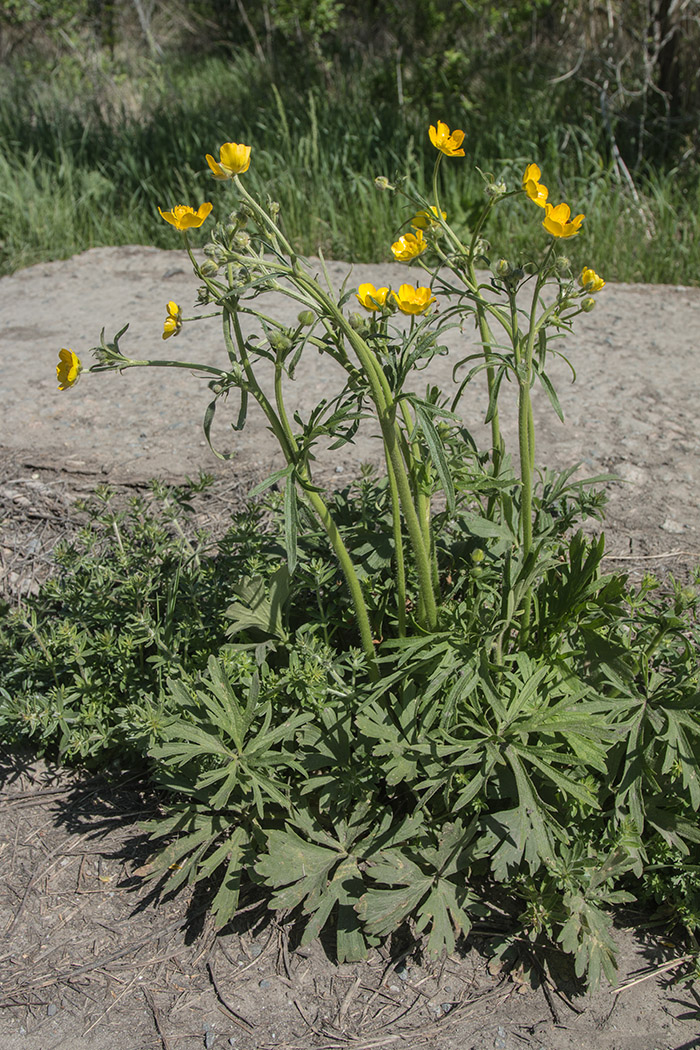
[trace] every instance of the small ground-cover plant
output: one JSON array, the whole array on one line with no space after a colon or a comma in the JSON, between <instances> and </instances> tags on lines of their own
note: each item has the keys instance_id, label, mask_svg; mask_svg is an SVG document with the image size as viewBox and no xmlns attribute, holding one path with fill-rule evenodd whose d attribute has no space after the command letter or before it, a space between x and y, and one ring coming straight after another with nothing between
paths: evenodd
<instances>
[{"instance_id":1,"label":"small ground-cover plant","mask_svg":"<svg viewBox=\"0 0 700 1050\"><path fill-rule=\"evenodd\" d=\"M410 206L410 220L391 248L397 260L422 266L430 284L334 290L326 274L315 275L289 244L276 202L263 206L244 186L252 148L228 142L206 160L215 180L232 182L239 205L214 228L202 265L191 254L187 230L204 225L214 205L175 205L160 215L181 233L201 284L198 303L221 317L227 359L218 367L190 361L131 359L120 346L126 329L96 347L92 372L147 366L185 368L211 378L212 399L203 421L207 439L221 400L239 392L235 430L244 427L249 407L256 404L279 443L286 464L254 490L281 489L272 502L278 528L233 585L226 643L213 648L200 680L174 673L168 684L168 708L150 749L160 781L179 796L170 814L152 826L154 840L167 840L153 868L173 888L217 876L212 908L222 925L235 914L243 875L262 881L272 892L271 907L300 910L306 942L335 922L338 958L352 959L408 921L426 935L429 951L449 949L483 915L505 926L501 950L511 951L514 928L536 943L555 940L591 982L615 976L610 907L632 899L630 888L661 841L686 856L700 844L693 812L700 805L697 642L694 590L675 587L671 604L657 602L649 585L634 593L622 575L601 574L604 538L586 539L578 526L584 517L601 515L600 478L579 480L575 470L537 473L531 389L540 382L558 415L562 411L547 366L577 314L592 309L605 281L587 265L576 279L557 245L579 235L585 217L551 201L534 162L513 189L485 174L485 203L471 230L454 229L440 205L442 157L464 157L464 135L439 122L429 130L436 157L431 198L423 197L411 182L378 179L378 189L400 193ZM341 447L370 421L380 428L384 473L363 478L354 494L326 494L313 480L314 451L320 440ZM532 210L543 245L515 260L493 258L484 233L491 214L519 197ZM454 365L454 389L415 393L407 381L443 349L444 330L475 325L481 346ZM303 375L308 353L329 354L344 372L344 382L305 418L288 412L288 384ZM465 388L483 378L491 447L479 451L458 411ZM290 329L260 308L258 296L269 289L284 293L299 305L298 323ZM503 442L498 411L512 390L520 424L516 470ZM83 368L76 353L63 348L57 371L62 390L74 386ZM170 340L190 319L170 301L162 337ZM241 315L257 318L258 331L244 337Z\"/></svg>"}]
</instances>

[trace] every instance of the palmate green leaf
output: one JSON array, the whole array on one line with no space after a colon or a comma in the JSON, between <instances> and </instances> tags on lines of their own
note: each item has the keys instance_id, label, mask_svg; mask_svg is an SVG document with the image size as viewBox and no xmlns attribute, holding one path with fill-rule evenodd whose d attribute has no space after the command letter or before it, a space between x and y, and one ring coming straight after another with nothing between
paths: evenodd
<instances>
[{"instance_id":1,"label":"palmate green leaf","mask_svg":"<svg viewBox=\"0 0 700 1050\"><path fill-rule=\"evenodd\" d=\"M184 719L176 719L169 724L166 731L168 739L153 746L151 753L154 758L165 761L170 765L183 765L204 755L214 756L226 760L232 757L231 750L222 741L213 728L209 730Z\"/></svg>"},{"instance_id":2,"label":"palmate green leaf","mask_svg":"<svg viewBox=\"0 0 700 1050\"><path fill-rule=\"evenodd\" d=\"M174 890L185 881L194 882L196 878L198 861L229 826L228 821L216 814L207 814L200 811L190 810L188 823L193 830L170 843L153 859L151 871L147 877L153 879L171 871L168 881L168 890Z\"/></svg>"},{"instance_id":3,"label":"palmate green leaf","mask_svg":"<svg viewBox=\"0 0 700 1050\"><path fill-rule=\"evenodd\" d=\"M600 804L589 787L555 768L554 762L567 761L567 756L551 750L535 746L528 746L515 743L511 745L514 752L534 766L561 791L582 803L595 809L600 809Z\"/></svg>"},{"instance_id":4,"label":"palmate green leaf","mask_svg":"<svg viewBox=\"0 0 700 1050\"><path fill-rule=\"evenodd\" d=\"M568 834L553 818L538 795L530 778L513 746L509 745L504 752L515 776L518 795L519 831L518 843L520 848L524 849L526 858L530 864L531 870L535 870L541 861L550 866L554 861L553 835L566 842L569 838Z\"/></svg>"},{"instance_id":5,"label":"palmate green leaf","mask_svg":"<svg viewBox=\"0 0 700 1050\"><path fill-rule=\"evenodd\" d=\"M252 853L249 835L244 828L238 827L223 845L226 847L227 864L218 890L212 902L211 908L215 919L216 928L220 929L235 916L238 906L242 879L245 869L252 862ZM210 863L210 874L214 873L214 868Z\"/></svg>"},{"instance_id":6,"label":"palmate green leaf","mask_svg":"<svg viewBox=\"0 0 700 1050\"><path fill-rule=\"evenodd\" d=\"M258 858L255 866L258 874L268 886L276 890L271 899L270 906L276 908L293 908L303 903L304 912L310 917L301 939L302 945L308 944L320 934L335 906L339 905L337 936L337 950L342 961L355 961L366 956L366 946L357 918L350 906L362 892L363 882L356 858L348 855L339 843L333 848L302 839L288 824L284 830L272 830L267 833L267 853Z\"/></svg>"},{"instance_id":7,"label":"palmate green leaf","mask_svg":"<svg viewBox=\"0 0 700 1050\"><path fill-rule=\"evenodd\" d=\"M196 691L198 700L207 710L215 726L231 739L239 752L243 750L245 737L254 719L259 695L259 680L257 674L253 675L248 691L246 705L242 704L222 664L211 655L208 662L209 682L203 683L211 688Z\"/></svg>"},{"instance_id":8,"label":"palmate green leaf","mask_svg":"<svg viewBox=\"0 0 700 1050\"><path fill-rule=\"evenodd\" d=\"M289 569L285 563L276 571L269 581L262 577L249 578L235 589L241 600L234 603L226 610L226 614L233 622L227 629L227 635L234 635L242 631L251 629L275 636L284 641L288 639L288 634L284 627L282 614L290 593Z\"/></svg>"},{"instance_id":9,"label":"palmate green leaf","mask_svg":"<svg viewBox=\"0 0 700 1050\"><path fill-rule=\"evenodd\" d=\"M414 911L421 900L429 894L433 884L433 876L424 874L418 865L398 851L385 851L380 861L371 867L370 874L380 883L399 883L399 887L388 889L370 889L361 898L358 905L358 914L369 931L381 937L386 936L395 931Z\"/></svg>"},{"instance_id":10,"label":"palmate green leaf","mask_svg":"<svg viewBox=\"0 0 700 1050\"><path fill-rule=\"evenodd\" d=\"M700 722L696 713L677 708L663 707L667 723L667 729L664 735L667 745L662 771L667 774L678 763L683 784L691 799L692 805L696 810L700 809Z\"/></svg>"},{"instance_id":11,"label":"palmate green leaf","mask_svg":"<svg viewBox=\"0 0 700 1050\"><path fill-rule=\"evenodd\" d=\"M689 853L687 842L700 843L700 827L696 821L692 821L679 814L676 809L670 809L656 803L646 802L646 817L649 824L655 828L668 844L685 855Z\"/></svg>"},{"instance_id":12,"label":"palmate green leaf","mask_svg":"<svg viewBox=\"0 0 700 1050\"><path fill-rule=\"evenodd\" d=\"M581 894L566 894L565 901L569 916L557 938L564 950L574 956L577 977L587 976L591 991L598 987L602 973L613 986L617 980L616 947L611 934L612 923L610 917L594 904L588 901Z\"/></svg>"},{"instance_id":13,"label":"palmate green leaf","mask_svg":"<svg viewBox=\"0 0 700 1050\"><path fill-rule=\"evenodd\" d=\"M466 829L460 820L444 826L436 848L425 847L419 855L410 848L389 848L380 852L370 863L369 873L374 882L389 888L371 887L362 897L357 907L358 913L369 932L380 937L393 933L408 917L414 917L418 931L429 930L427 950L432 954L455 950L455 933L470 931L471 921L465 909L473 900L463 875L474 852L471 844L475 829L474 821Z\"/></svg>"}]
</instances>

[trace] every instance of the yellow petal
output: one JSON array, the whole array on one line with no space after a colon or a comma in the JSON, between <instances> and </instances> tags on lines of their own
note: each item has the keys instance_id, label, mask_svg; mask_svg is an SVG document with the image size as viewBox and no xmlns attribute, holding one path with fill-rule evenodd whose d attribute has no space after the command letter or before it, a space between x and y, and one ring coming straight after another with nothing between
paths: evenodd
<instances>
[{"instance_id":1,"label":"yellow petal","mask_svg":"<svg viewBox=\"0 0 700 1050\"><path fill-rule=\"evenodd\" d=\"M220 164L209 154L206 155L206 160L215 178L220 179L226 179L227 177Z\"/></svg>"},{"instance_id":2,"label":"yellow petal","mask_svg":"<svg viewBox=\"0 0 700 1050\"><path fill-rule=\"evenodd\" d=\"M220 150L220 158L222 167L231 174L240 174L244 173L248 170L250 163L250 159L251 147L243 144L233 143L224 143Z\"/></svg>"}]
</instances>

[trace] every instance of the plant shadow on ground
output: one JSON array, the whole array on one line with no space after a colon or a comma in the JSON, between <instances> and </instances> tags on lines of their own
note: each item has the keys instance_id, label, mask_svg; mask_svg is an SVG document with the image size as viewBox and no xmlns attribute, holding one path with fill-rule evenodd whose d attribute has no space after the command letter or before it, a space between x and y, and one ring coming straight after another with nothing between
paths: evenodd
<instances>
[{"instance_id":1,"label":"plant shadow on ground","mask_svg":"<svg viewBox=\"0 0 700 1050\"><path fill-rule=\"evenodd\" d=\"M106 1050L153 1036L154 1029L188 1048L200 1045L207 1031L235 1039L239 1047L282 1046L359 1045L357 1040L393 1042L399 1034L417 1046L437 1044L444 1050L463 1046L465 1038L505 1032L527 1048L613 1047L621 1031L639 1032L638 1047L653 1047L641 1037L666 1025L667 1045L691 1050L697 1023L696 993L650 979L613 999L609 989L586 996L567 961L533 991L516 966L508 975L489 965L483 934L460 939L454 953L431 962L406 924L362 964L335 963L334 938L324 935L319 943L301 949L295 915L273 916L264 888L248 884L237 917L217 933L207 915L212 888L173 897L146 883L140 874L153 850L139 823L159 807L161 799L138 772L118 770L90 775L49 768L29 751L0 755L5 836L15 844L0 896L3 929L10 927L2 972L1 1030L8 1038L21 1018L28 1050L46 1046L50 1027L73 1046L97 1031ZM654 970L682 950L644 930L643 916L622 913L618 933L623 971ZM642 925L633 939L630 930L633 920ZM143 997L151 1009L145 1022Z\"/></svg>"}]
</instances>

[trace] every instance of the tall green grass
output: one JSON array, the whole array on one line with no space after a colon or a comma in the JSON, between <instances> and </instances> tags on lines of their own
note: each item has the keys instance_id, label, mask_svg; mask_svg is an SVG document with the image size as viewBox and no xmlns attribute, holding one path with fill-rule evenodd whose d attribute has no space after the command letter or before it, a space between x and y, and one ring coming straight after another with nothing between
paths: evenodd
<instances>
[{"instance_id":1,"label":"tall green grass","mask_svg":"<svg viewBox=\"0 0 700 1050\"><path fill-rule=\"evenodd\" d=\"M427 125L439 118L467 130L467 159L445 163L442 202L452 221L468 223L483 204L483 183L475 165L518 185L525 163L537 160L553 200L565 199L586 215L585 235L569 243L573 263L593 265L609 279L694 284L700 272L700 183L671 171L636 177L636 198L609 161L605 134L592 113L574 123L563 119L555 92L535 83L528 94L505 77L499 97L447 113L399 105L371 67L326 83L321 76L304 87L271 78L269 69L245 52L234 59L202 58L188 65L163 64L127 82L114 80L107 100L97 81L88 89L76 90L74 70L58 68L53 78L8 75L0 92L0 273L102 244L145 243L168 248L178 242L156 208L213 199L217 214L224 214L233 197L224 185L212 183L203 157L225 141L246 141L254 146L253 163L246 177L252 188L279 201L286 230L301 251L362 262L390 260L389 246L407 215L394 197L375 189L375 175L399 176L408 171L422 186L428 186L435 154L427 138ZM494 254L515 258L545 236L526 201L491 229Z\"/></svg>"}]
</instances>

